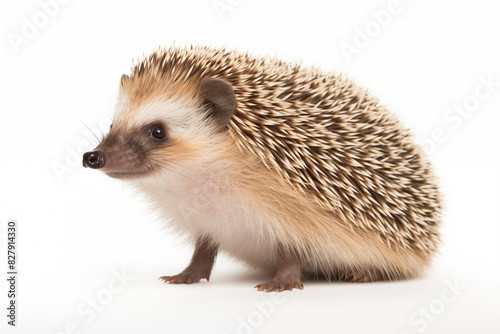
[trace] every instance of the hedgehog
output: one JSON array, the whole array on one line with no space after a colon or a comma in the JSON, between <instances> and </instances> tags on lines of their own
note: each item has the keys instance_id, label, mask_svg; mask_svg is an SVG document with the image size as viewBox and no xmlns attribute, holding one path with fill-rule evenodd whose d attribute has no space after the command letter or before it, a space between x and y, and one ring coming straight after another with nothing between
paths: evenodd
<instances>
[{"instance_id":1,"label":"hedgehog","mask_svg":"<svg viewBox=\"0 0 500 334\"><path fill-rule=\"evenodd\" d=\"M94 150L83 155L83 167L102 170L108 176L126 181L146 197L172 230L184 236L195 247L190 264L177 275L160 277L164 282L178 284L209 280L218 253L223 252L255 268L265 270L272 279L255 287L259 291L278 291L303 289L303 280L309 277L348 282L392 281L417 277L429 266L439 247L442 201L435 174L421 147L416 144L410 131L376 98L344 75L270 57L257 57L247 52L202 46L181 47L158 48L132 64L131 74L121 76L118 100L111 128Z\"/></svg>"}]
</instances>

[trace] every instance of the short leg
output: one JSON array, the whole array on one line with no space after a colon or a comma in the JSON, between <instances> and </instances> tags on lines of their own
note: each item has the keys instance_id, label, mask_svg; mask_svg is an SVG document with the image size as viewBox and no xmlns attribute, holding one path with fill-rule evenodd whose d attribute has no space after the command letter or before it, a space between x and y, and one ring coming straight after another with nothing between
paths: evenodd
<instances>
[{"instance_id":1,"label":"short leg","mask_svg":"<svg viewBox=\"0 0 500 334\"><path fill-rule=\"evenodd\" d=\"M280 292L286 290L291 290L294 288L303 289L303 285L301 282L301 278L302 274L300 257L297 253L292 251L286 252L280 244L277 249L278 261L278 269L272 281L266 283L258 284L255 288L259 291L269 292L273 291Z\"/></svg>"},{"instance_id":2,"label":"short leg","mask_svg":"<svg viewBox=\"0 0 500 334\"><path fill-rule=\"evenodd\" d=\"M196 242L195 250L190 263L188 267L183 270L180 274L173 276L163 276L158 279L160 279L167 283L174 283L179 284L184 283L189 284L198 282L204 278L208 281L213 267L218 250L217 246L210 242L209 238L201 237Z\"/></svg>"}]
</instances>

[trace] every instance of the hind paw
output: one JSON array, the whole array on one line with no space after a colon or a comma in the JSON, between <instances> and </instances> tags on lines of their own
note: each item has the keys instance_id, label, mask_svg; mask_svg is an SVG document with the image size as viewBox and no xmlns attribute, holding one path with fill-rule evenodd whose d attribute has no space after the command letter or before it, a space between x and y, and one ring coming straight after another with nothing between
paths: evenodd
<instances>
[{"instance_id":1,"label":"hind paw","mask_svg":"<svg viewBox=\"0 0 500 334\"><path fill-rule=\"evenodd\" d=\"M267 283L258 284L258 285L253 288L256 288L258 291L271 292L273 291L280 292L287 290L293 290L293 288L301 289L301 291L304 287L300 280L295 281L291 282L279 281L274 280Z\"/></svg>"},{"instance_id":2,"label":"hind paw","mask_svg":"<svg viewBox=\"0 0 500 334\"><path fill-rule=\"evenodd\" d=\"M383 280L384 279L383 275L378 272L379 271L375 272L363 273L355 271L350 271L352 272L348 272L345 276L345 281L353 283L365 283Z\"/></svg>"}]
</instances>

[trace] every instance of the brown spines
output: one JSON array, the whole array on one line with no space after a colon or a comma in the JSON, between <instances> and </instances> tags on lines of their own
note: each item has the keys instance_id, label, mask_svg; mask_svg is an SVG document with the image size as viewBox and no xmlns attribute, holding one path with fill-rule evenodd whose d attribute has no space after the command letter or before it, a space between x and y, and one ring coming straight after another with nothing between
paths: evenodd
<instances>
[{"instance_id":1,"label":"brown spines","mask_svg":"<svg viewBox=\"0 0 500 334\"><path fill-rule=\"evenodd\" d=\"M378 100L343 76L324 72L314 68L304 68L275 59L253 57L247 54L205 47L173 48L159 49L134 65L130 78L123 80L123 91L131 97L129 103L140 104L146 100L171 99L197 100L199 82L204 78L223 78L232 84L236 95L236 110L229 124L230 134L239 149L257 158L269 169L277 173L297 191L312 197L323 207L332 210L354 228L377 232L387 244L433 254L439 242L438 227L440 223L441 200L433 173L421 150L413 144L412 136L390 112L379 104Z\"/></svg>"}]
</instances>

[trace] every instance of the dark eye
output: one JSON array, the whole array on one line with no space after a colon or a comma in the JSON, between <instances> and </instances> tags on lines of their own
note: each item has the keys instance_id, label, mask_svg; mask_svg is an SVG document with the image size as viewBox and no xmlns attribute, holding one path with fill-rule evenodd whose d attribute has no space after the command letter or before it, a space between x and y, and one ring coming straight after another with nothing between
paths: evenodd
<instances>
[{"instance_id":1,"label":"dark eye","mask_svg":"<svg viewBox=\"0 0 500 334\"><path fill-rule=\"evenodd\" d=\"M150 137L151 135L154 139L161 140L165 138L165 131L163 127L161 126L154 126L151 130Z\"/></svg>"}]
</instances>

